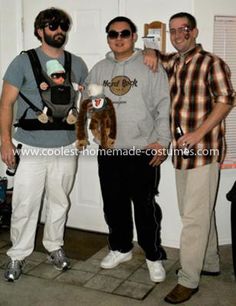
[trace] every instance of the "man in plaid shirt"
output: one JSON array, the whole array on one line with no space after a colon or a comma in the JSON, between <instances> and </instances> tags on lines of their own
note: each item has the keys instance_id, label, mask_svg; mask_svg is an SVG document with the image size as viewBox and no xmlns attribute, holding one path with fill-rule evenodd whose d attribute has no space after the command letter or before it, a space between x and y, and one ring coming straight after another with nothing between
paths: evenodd
<instances>
[{"instance_id":1,"label":"man in plaid shirt","mask_svg":"<svg viewBox=\"0 0 236 306\"><path fill-rule=\"evenodd\" d=\"M171 123L173 155L173 163L176 170L176 183L179 209L183 225L180 242L180 259L181 267L178 271L178 285L165 297L165 301L174 304L181 303L191 298L198 290L200 275L219 275L220 270L215 218L215 203L219 178L219 172L220 164L223 160L225 151L224 126L224 119L236 103L235 94L230 78L230 69L223 60L215 55L203 50L202 46L196 43L198 32L196 21L192 15L180 12L172 16L169 21L170 39L177 52L169 54L163 54L156 50L157 58L162 64L168 74L172 107L171 108ZM189 158L183 158L183 151L189 149ZM182 130L183 136L178 138L177 128ZM151 67L148 55L145 63Z\"/></svg>"}]
</instances>

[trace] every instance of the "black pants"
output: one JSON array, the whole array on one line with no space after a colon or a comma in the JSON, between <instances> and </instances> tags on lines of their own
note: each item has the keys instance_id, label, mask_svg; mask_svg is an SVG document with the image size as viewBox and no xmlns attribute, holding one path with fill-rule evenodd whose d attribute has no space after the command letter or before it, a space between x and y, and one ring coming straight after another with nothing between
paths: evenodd
<instances>
[{"instance_id":1,"label":"black pants","mask_svg":"<svg viewBox=\"0 0 236 306\"><path fill-rule=\"evenodd\" d=\"M166 259L166 254L164 250L161 246L161 239L160 235L162 214L159 206L155 201L155 194L156 194L160 176L160 168L150 166L149 163L151 157L144 154L136 156L125 156L121 155L117 156L98 155L99 175L103 199L105 220L109 228L109 235L108 240L110 249L119 251L125 253L131 250L133 246L133 235L132 204L133 202L135 224L136 226L138 242L144 251L147 259L154 261L157 260Z\"/></svg>"},{"instance_id":2,"label":"black pants","mask_svg":"<svg viewBox=\"0 0 236 306\"><path fill-rule=\"evenodd\" d=\"M227 200L231 202L231 228L232 246L232 258L233 260L234 274L236 278L236 182L235 180L234 184L231 189L226 195Z\"/></svg>"}]
</instances>

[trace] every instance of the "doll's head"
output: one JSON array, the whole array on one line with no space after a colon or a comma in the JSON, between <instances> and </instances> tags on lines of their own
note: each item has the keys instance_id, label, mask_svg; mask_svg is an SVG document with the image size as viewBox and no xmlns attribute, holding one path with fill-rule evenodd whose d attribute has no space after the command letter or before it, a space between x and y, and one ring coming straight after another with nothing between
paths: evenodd
<instances>
[{"instance_id":1,"label":"doll's head","mask_svg":"<svg viewBox=\"0 0 236 306\"><path fill-rule=\"evenodd\" d=\"M47 70L47 74L52 80L55 84L60 85L64 83L65 79L65 71L64 67L60 64L58 60L55 59L47 61L46 66Z\"/></svg>"}]
</instances>

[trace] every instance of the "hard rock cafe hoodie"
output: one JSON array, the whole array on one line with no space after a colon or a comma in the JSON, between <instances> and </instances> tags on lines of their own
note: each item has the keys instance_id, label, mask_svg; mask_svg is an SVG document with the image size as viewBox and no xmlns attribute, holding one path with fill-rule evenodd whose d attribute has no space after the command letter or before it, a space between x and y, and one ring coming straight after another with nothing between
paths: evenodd
<instances>
[{"instance_id":1,"label":"hard rock cafe hoodie","mask_svg":"<svg viewBox=\"0 0 236 306\"><path fill-rule=\"evenodd\" d=\"M96 64L91 70L86 80L87 85L93 83L104 86L104 95L111 99L115 108L117 120L117 136L115 144L115 148L134 148L143 149L149 144L157 142L166 147L168 147L170 140L169 115L170 102L168 80L166 74L160 64L157 72L152 72L143 62L143 58L142 51L136 49L132 55L127 59L123 61L117 61L114 57L113 52L108 52L105 58Z\"/></svg>"}]
</instances>

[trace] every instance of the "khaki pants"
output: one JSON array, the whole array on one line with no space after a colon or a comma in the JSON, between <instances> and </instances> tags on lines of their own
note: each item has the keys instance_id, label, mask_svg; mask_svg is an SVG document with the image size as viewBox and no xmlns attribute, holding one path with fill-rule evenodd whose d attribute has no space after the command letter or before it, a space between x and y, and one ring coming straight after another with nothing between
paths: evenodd
<instances>
[{"instance_id":1,"label":"khaki pants","mask_svg":"<svg viewBox=\"0 0 236 306\"><path fill-rule=\"evenodd\" d=\"M48 149L48 154L44 148L38 148L27 146L23 144L20 162L14 180L14 186L12 203L11 234L12 247L8 250L7 255L13 260L22 260L31 254L34 248L35 236L42 199L45 194L46 201L46 216L43 239L43 244L47 251L51 252L61 247L64 243L63 237L65 224L69 205L69 194L72 188L75 176L76 168L76 156L67 156L51 154L53 149ZM28 156L23 154L23 150L27 150L27 152L32 152ZM63 149L68 150L72 149L72 146L67 146Z\"/></svg>"},{"instance_id":2,"label":"khaki pants","mask_svg":"<svg viewBox=\"0 0 236 306\"><path fill-rule=\"evenodd\" d=\"M180 243L180 260L181 268L178 274L178 283L189 288L195 288L198 286L200 277L201 270L205 270L213 272L219 271L219 261L217 237L215 218L215 209L214 211L219 175L219 163L213 163L208 165L188 170L176 170L176 180L178 201L179 209L183 227L182 229Z\"/></svg>"}]
</instances>

